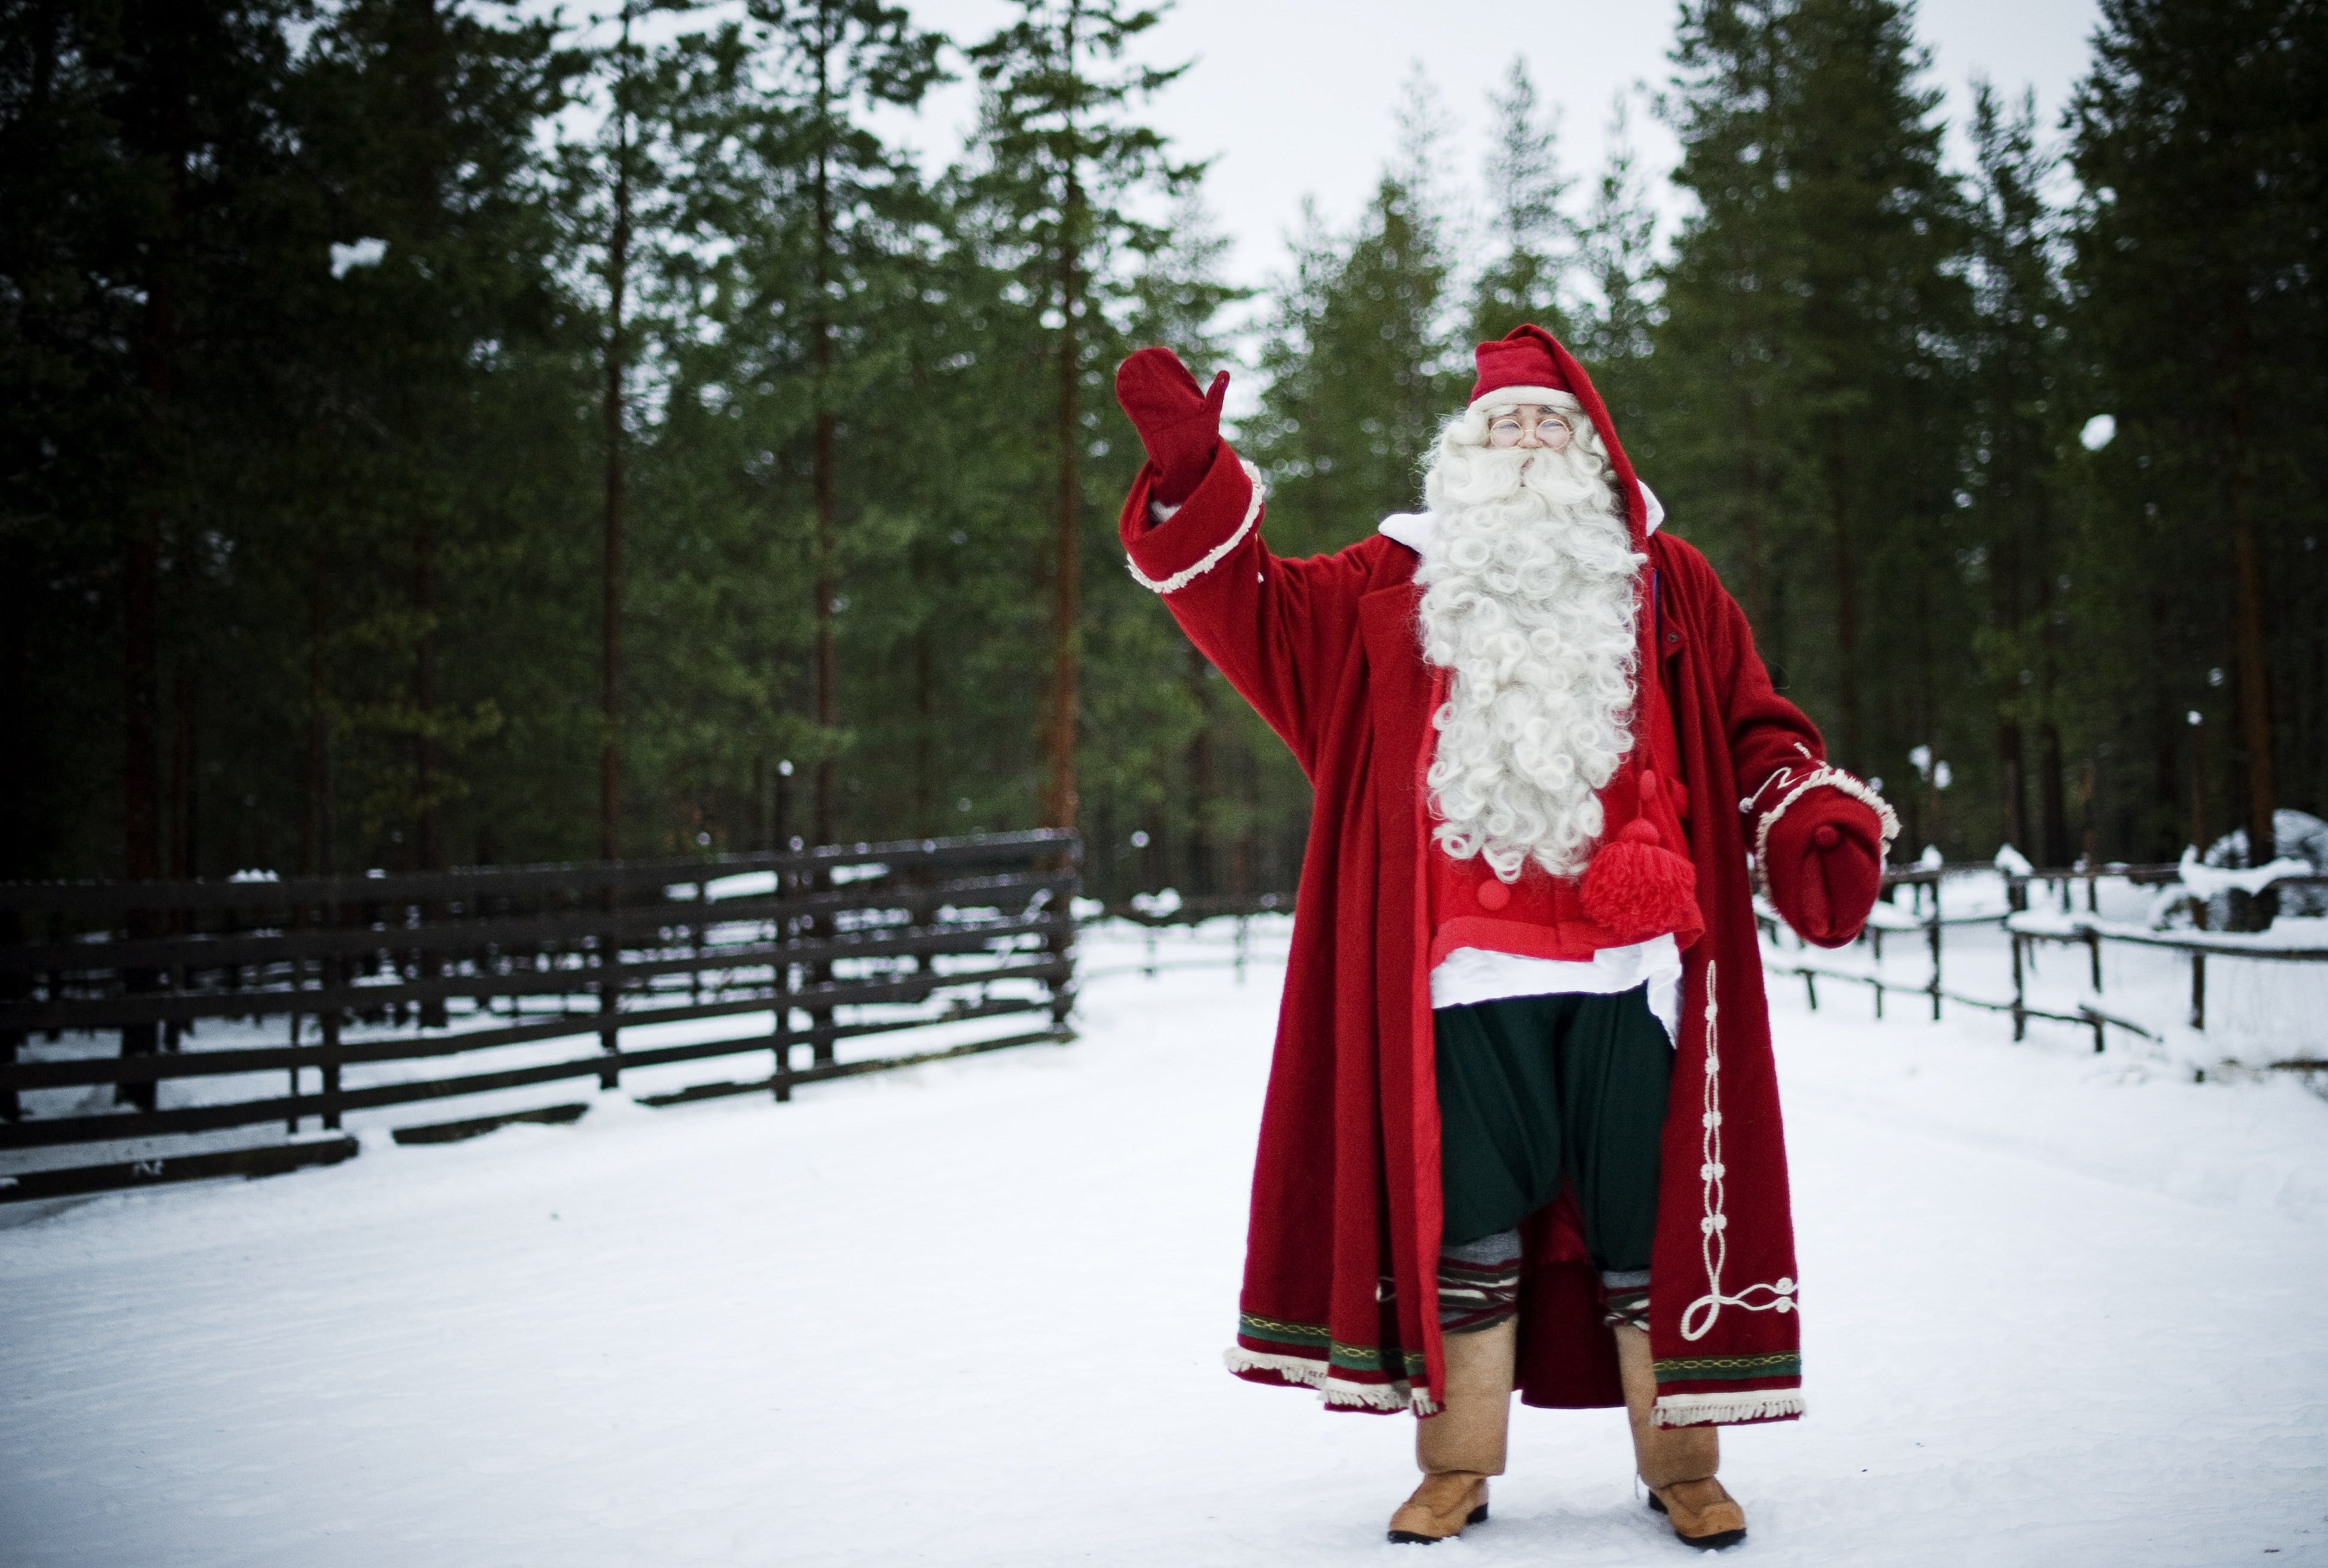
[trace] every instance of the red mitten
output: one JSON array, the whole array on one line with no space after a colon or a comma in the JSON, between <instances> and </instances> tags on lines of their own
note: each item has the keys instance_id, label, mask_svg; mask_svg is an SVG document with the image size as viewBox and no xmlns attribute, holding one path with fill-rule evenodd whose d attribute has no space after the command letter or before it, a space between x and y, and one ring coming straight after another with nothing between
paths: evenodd
<instances>
[{"instance_id":1,"label":"red mitten","mask_svg":"<svg viewBox=\"0 0 2328 1568\"><path fill-rule=\"evenodd\" d=\"M1165 347L1149 347L1134 352L1119 366L1116 377L1117 398L1141 438L1157 474L1152 494L1167 506L1180 504L1197 487L1212 463L1219 443L1221 413L1229 375L1219 371L1208 390L1200 390L1192 374L1174 352Z\"/></svg>"},{"instance_id":2,"label":"red mitten","mask_svg":"<svg viewBox=\"0 0 2328 1568\"><path fill-rule=\"evenodd\" d=\"M1780 914L1807 942L1824 947L1840 947L1857 938L1881 890L1882 825L1874 809L1832 785L1820 785L1794 801L1770 827L1766 842L1763 869L1771 900Z\"/></svg>"}]
</instances>

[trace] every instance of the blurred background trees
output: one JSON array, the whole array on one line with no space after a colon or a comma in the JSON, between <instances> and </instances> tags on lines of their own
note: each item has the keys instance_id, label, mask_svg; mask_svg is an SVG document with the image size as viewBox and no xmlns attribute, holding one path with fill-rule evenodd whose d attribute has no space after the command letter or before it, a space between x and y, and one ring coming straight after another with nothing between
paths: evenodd
<instances>
[{"instance_id":1,"label":"blurred background trees","mask_svg":"<svg viewBox=\"0 0 2328 1568\"><path fill-rule=\"evenodd\" d=\"M1237 444L1269 476L1272 543L1287 554L1340 549L1419 500L1418 461L1469 382L1469 343L1532 318L1565 333L1599 378L1644 474L1747 606L1780 682L1822 722L1839 762L1885 782L1918 849L2154 859L2328 796L2328 575L2321 549L2328 392L2321 281L2328 18L2298 0L2106 0L2093 67L2060 127L2005 90L1976 83L1956 168L1910 11L1891 0L1691 0L1680 8L1673 82L1652 104L1680 136L1679 221L1667 225L1619 119L1601 170L1564 168L1556 120L1519 64L1485 108L1491 155L1474 181L1450 168L1427 83L1409 92L1402 151L1354 221L1302 220L1286 274L1244 312L1189 166L1141 117L1173 71L1138 60L1145 14L1084 0L1024 0L1009 27L958 48L878 0L766 0L702 13L636 0L574 33L468 0L18 0L0 6L0 695L14 756L0 775L0 877L202 876L693 852L1074 822L1087 834L1093 891L1283 889L1297 877L1308 797L1297 770L1122 569L1113 516L1140 455L1108 393L1112 363L1146 341L1253 372ZM985 112L955 165L927 170L876 130L948 73L981 82Z\"/></svg>"}]
</instances>

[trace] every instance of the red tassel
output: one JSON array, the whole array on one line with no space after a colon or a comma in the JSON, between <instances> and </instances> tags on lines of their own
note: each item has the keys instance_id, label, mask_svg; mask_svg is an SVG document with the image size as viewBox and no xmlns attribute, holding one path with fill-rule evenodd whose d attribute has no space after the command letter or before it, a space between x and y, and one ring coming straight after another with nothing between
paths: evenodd
<instances>
[{"instance_id":1,"label":"red tassel","mask_svg":"<svg viewBox=\"0 0 2328 1568\"><path fill-rule=\"evenodd\" d=\"M1637 818L1598 851L1587 870L1580 892L1586 915L1627 944L1680 930L1694 923L1694 867L1689 860L1661 847L1660 832L1649 821Z\"/></svg>"}]
</instances>

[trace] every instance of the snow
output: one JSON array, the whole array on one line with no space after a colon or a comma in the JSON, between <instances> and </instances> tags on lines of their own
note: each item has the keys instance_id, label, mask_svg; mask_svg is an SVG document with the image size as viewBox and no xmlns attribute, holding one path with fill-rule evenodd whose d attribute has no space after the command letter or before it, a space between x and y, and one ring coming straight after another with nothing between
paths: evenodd
<instances>
[{"instance_id":1,"label":"snow","mask_svg":"<svg viewBox=\"0 0 2328 1568\"><path fill-rule=\"evenodd\" d=\"M2256 896L2283 878L2314 876L2316 869L2305 860L2284 857L2257 868L2224 869L2202 865L2195 850L2187 848L2177 869L2181 884L2189 895L2208 900L2234 888Z\"/></svg>"},{"instance_id":2,"label":"snow","mask_svg":"<svg viewBox=\"0 0 2328 1568\"><path fill-rule=\"evenodd\" d=\"M1307 1393L1246 1385L1224 1373L1284 930L1256 921L1244 984L1233 978L1228 922L1197 934L1104 929L1087 940L1081 1040L802 1089L789 1105L740 1098L652 1112L609 1094L574 1128L514 1127L465 1145L403 1149L370 1125L359 1160L261 1183L211 1183L0 1209L0 1503L10 1563L476 1568L722 1564L1301 1565L1413 1560L1381 1533L1412 1481L1409 1419L1323 1414ZM1896 1000L1887 1022L1773 984L1805 1290L1808 1419L1725 1433L1724 1479L1750 1511L1745 1561L1811 1565L2328 1563L2328 1104L2282 1075L2192 1076L2167 1052L2091 1051L2087 1036L1954 1010L1938 1025ZM1434 1566L1694 1561L1634 1491L1620 1415L1520 1410L1490 1523L1434 1553Z\"/></svg>"}]
</instances>

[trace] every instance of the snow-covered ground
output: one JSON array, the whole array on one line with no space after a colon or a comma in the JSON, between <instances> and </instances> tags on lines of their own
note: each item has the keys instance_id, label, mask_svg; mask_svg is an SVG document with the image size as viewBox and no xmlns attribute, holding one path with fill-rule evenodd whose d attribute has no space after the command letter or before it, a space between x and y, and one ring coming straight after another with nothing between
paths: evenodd
<instances>
[{"instance_id":1,"label":"snow-covered ground","mask_svg":"<svg viewBox=\"0 0 2328 1568\"><path fill-rule=\"evenodd\" d=\"M1203 941L1167 933L1152 979L1143 937L1103 933L1087 941L1082 1040L803 1089L788 1106L745 1098L652 1112L609 1094L574 1128L514 1127L465 1145L401 1149L373 1127L355 1162L259 1183L211 1183L0 1211L0 1561L12 1564L620 1568L641 1564L1312 1564L1413 1559L1382 1540L1383 1521L1411 1484L1409 1419L1323 1414L1309 1394L1235 1382L1218 1360L1233 1323L1251 1157L1273 1018L1282 929L1262 932L1250 975L1169 966ZM1738 1557L1776 1564L2328 1564L2328 1106L2286 1077L2192 1073L2170 1051L2090 1051L2089 1035L1956 1011L1935 1026L1906 998L1873 1024L1863 992L1811 1014L1798 983L1773 988L1800 1229L1809 1418L1729 1433L1724 1475L1752 1522ZM1619 1414L1521 1411L1492 1523L1434 1552L1435 1565L1693 1562L1635 1495Z\"/></svg>"}]
</instances>

